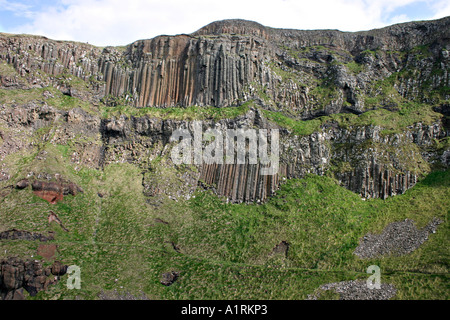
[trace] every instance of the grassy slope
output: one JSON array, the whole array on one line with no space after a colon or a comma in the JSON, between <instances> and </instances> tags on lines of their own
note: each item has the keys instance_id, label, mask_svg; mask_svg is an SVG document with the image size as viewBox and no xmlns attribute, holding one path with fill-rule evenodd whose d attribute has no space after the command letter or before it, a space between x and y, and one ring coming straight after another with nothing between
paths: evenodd
<instances>
[{"instance_id":1,"label":"grassy slope","mask_svg":"<svg viewBox=\"0 0 450 320\"><path fill-rule=\"evenodd\" d=\"M362 201L360 197L339 186L331 178L314 176L288 181L270 201L263 205L226 204L207 191L198 191L195 198L182 202L167 200L158 208L147 205L142 190L140 169L128 164L109 165L103 172L92 169L74 171L69 163L64 161L59 164L68 177L82 186L85 192L74 197L68 196L60 203L52 205L34 196L30 190L14 191L1 202L0 226L4 229L15 228L44 232L51 229L57 231L58 258L67 264L76 264L82 268L82 290L69 290L64 287L66 278L47 292L40 293L36 298L74 298L95 299L100 290L127 291L137 295L142 291L151 298L162 299L303 299L324 283L354 279L367 279L366 268L374 263L382 269L382 281L395 284L398 289L397 299L434 299L447 297L448 267L448 217L450 205L450 172L434 172L403 195L383 200ZM352 253L358 244L358 239L369 232L380 232L388 223L409 218L414 220L420 228L426 225L435 216L445 221L421 248L407 256L360 260ZM37 242L1 241L0 257L17 254L25 258L36 257ZM165 287L159 283L161 273L173 270L180 271L182 276L173 286ZM56 212L70 232L65 233L55 225L48 226L46 219L49 209ZM274 246L284 240L291 244L287 258L270 254ZM62 148L53 148L54 158L63 153ZM154 218L164 219L170 224L155 223ZM179 254L172 248L172 242L180 248ZM98 197L99 190L106 195L102 198ZM33 167L35 160L25 166Z\"/></svg>"}]
</instances>

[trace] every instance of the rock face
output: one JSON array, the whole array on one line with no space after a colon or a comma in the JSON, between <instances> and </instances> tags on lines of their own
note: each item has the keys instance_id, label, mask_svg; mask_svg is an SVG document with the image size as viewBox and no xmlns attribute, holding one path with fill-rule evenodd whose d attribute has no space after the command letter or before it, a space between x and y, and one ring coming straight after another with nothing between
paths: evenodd
<instances>
[{"instance_id":1,"label":"rock face","mask_svg":"<svg viewBox=\"0 0 450 320\"><path fill-rule=\"evenodd\" d=\"M217 39L200 38L184 35L172 37L163 36L152 39L136 42L129 47L126 54L128 60L132 62L130 69L125 69L107 64L105 68L106 84L106 94L120 96L127 93L131 95L135 106L139 107L152 106L165 107L178 105L182 106L197 105L206 106L210 105L219 107L235 105L242 98L245 86L254 81L262 81L265 76L270 76L261 63L270 57L269 48L265 48L262 42L255 38L232 38L228 36L222 36Z\"/></svg>"},{"instance_id":2,"label":"rock face","mask_svg":"<svg viewBox=\"0 0 450 320\"><path fill-rule=\"evenodd\" d=\"M370 31L349 33L332 30L310 31L278 29L268 28L254 22L239 20L228 20L215 22L190 35L164 36L133 42L124 50L111 47L101 50L95 47L79 43L63 43L40 37L22 37L0 36L0 59L13 66L21 76L34 75L28 80L36 86L45 86L52 83L68 95L89 98L113 97L138 107L154 106L158 107L198 105L224 107L237 105L251 99L261 99L267 108L289 110L302 119L325 113L333 113L349 110L360 112L368 107L360 97L373 91L374 81L382 80L400 71L415 72L414 80L402 73L396 88L400 95L410 98L427 99L428 90L433 90L448 86L449 40L450 18L435 21L407 23ZM78 88L65 84L66 78L59 77L66 73L82 79L90 89L90 95L86 95ZM332 100L320 94L330 85L334 87ZM40 78L35 74L40 71L52 76L47 79ZM15 81L5 76L3 81L5 86Z\"/></svg>"},{"instance_id":3,"label":"rock face","mask_svg":"<svg viewBox=\"0 0 450 320\"><path fill-rule=\"evenodd\" d=\"M316 132L306 136L294 136L280 128L280 166L277 174L265 176L260 174L260 165L218 164L203 164L199 166L197 174L193 173L179 178L192 185L198 184L211 189L233 202L244 202L263 201L275 192L282 181L282 177L293 178L300 178L309 173L322 175L334 167L334 175L344 186L366 198L382 198L403 193L408 189L415 185L422 172L429 170L428 163L439 159L439 152L432 152L433 141L447 137L447 130L440 121L430 125L419 124L408 127L404 132L387 135L382 134L383 127L371 126L348 128L325 124L320 132ZM193 122L124 117L113 122L107 122L104 141L110 145L114 145L114 149L105 148L105 163L111 163L118 160L138 163L142 159L151 156L152 149L165 150L160 155L169 154L170 135L175 128L190 128ZM267 120L263 120L257 110L251 110L240 119L202 122L205 128L221 129L224 135L226 129L235 128L259 127L269 129L274 128ZM156 195L154 185L144 177L144 187L149 189L148 195ZM182 192L189 193L196 188L187 189ZM174 198L181 195L171 194ZM133 141L131 147L129 141Z\"/></svg>"},{"instance_id":4,"label":"rock face","mask_svg":"<svg viewBox=\"0 0 450 320\"><path fill-rule=\"evenodd\" d=\"M54 182L42 181L37 180L32 182L32 189L35 194L40 197L48 201L53 204L54 204L63 199L64 196L69 194L74 196L83 191L82 189L73 183Z\"/></svg>"},{"instance_id":5,"label":"rock face","mask_svg":"<svg viewBox=\"0 0 450 320\"><path fill-rule=\"evenodd\" d=\"M78 186L72 182L63 180L58 174L57 179L54 181L32 180L31 185L34 194L47 201L54 204L63 199L65 195L70 195L75 196L79 193L83 193L83 190ZM27 179L23 179L16 183L16 188L20 190L26 188L30 185L30 181ZM47 178L54 178L47 175Z\"/></svg>"},{"instance_id":6,"label":"rock face","mask_svg":"<svg viewBox=\"0 0 450 320\"><path fill-rule=\"evenodd\" d=\"M67 266L63 266L60 262L56 262L51 266L44 268L40 262L35 260L31 261L31 260L24 261L15 257L11 257L3 260L0 263L0 296L2 300L10 300L24 298L20 291L24 289L32 296L35 296L39 291L46 290L48 286L56 283L61 275L65 274L67 270ZM50 275L57 276L52 278Z\"/></svg>"},{"instance_id":7,"label":"rock face","mask_svg":"<svg viewBox=\"0 0 450 320\"><path fill-rule=\"evenodd\" d=\"M98 141L79 144L71 159L72 163L87 165L98 168L117 162L128 162L141 166L144 170L143 182L145 194L149 196L165 194L175 198L188 197L199 185L213 190L233 202L251 202L264 201L277 190L284 178L300 178L310 173L322 175L332 171L335 177L342 185L366 198L382 198L403 193L417 182L422 173L429 172L431 163L439 163L445 167L449 165L448 151L435 149L435 141L448 137L448 130L443 119L429 125L419 123L406 127L403 132L383 134L383 127L377 125L342 127L332 121L324 123L316 132L301 136L295 135L268 120L258 109L252 108L242 116L232 119L202 121L203 131L213 127L224 133L228 129L251 128L272 130L278 128L280 135L279 169L276 175L260 175L260 164L201 164L190 170L181 172L169 182L167 171L159 171L153 159L170 157L170 152L173 145L170 141L172 133L179 128L188 128L193 136L192 121L128 116L103 119L81 112L76 112L78 119L75 123L71 117L60 117L61 111L51 107L19 107L5 109L3 116L7 125L22 127L12 115L19 114L28 121L24 128L38 128L41 116L35 118L30 114L45 114L48 119L46 126L57 125L54 134L48 142L66 144L77 131ZM36 194L53 203L69 194L74 195L83 191L72 182L46 174L38 174L30 178L19 180L16 185L16 189L23 189L30 185ZM174 167L170 159L163 163L168 167ZM71 110L68 115L76 113Z\"/></svg>"},{"instance_id":8,"label":"rock face","mask_svg":"<svg viewBox=\"0 0 450 320\"><path fill-rule=\"evenodd\" d=\"M13 229L1 232L0 233L0 240L23 240L34 241L38 240L42 242L53 240L54 238L53 234L49 234L48 237L38 233L33 233L28 231L22 230Z\"/></svg>"},{"instance_id":9,"label":"rock face","mask_svg":"<svg viewBox=\"0 0 450 320\"><path fill-rule=\"evenodd\" d=\"M232 202L248 202L263 201L269 196L273 194L277 189L279 185L279 175L261 175L261 165L257 164L229 164L210 164L212 165L204 164L201 169L200 180L209 185L213 185L215 190L218 194L227 198Z\"/></svg>"},{"instance_id":10,"label":"rock face","mask_svg":"<svg viewBox=\"0 0 450 320\"><path fill-rule=\"evenodd\" d=\"M333 30L309 31L268 28L252 21L228 20L214 22L189 35L163 36L135 42L123 48L107 47L103 49L80 43L55 41L38 36L17 36L0 34L1 90L8 92L39 89L39 96L29 101L12 98L0 106L0 161L18 151L37 146L33 136L39 133L39 141L63 146L73 141L70 161L76 166L86 166L99 169L112 163L127 162L139 165L143 171L142 182L145 196L154 197L164 194L174 199L189 198L198 186L209 188L232 202L256 202L265 200L274 193L284 178L300 178L310 173L322 175L331 174L344 186L366 198L382 198L403 193L434 166L446 168L450 162L450 152L448 144L438 142L447 139L449 131L448 117L450 46L450 17L438 20L406 23L370 31L350 33ZM186 128L192 132L192 121L152 116L133 111L131 115L108 116L108 112L119 106L159 109L177 106L180 113L187 107L205 108L209 106L231 109L246 104L252 105L246 113L226 119L203 118L204 133L208 127L220 130L247 128L280 130L280 160L278 174L260 176L261 164L203 164L180 169L168 158L174 144L169 140L175 129ZM70 182L27 178L14 182L17 189L24 189L31 184L33 192L52 203L59 201L66 195L82 192ZM302 124L302 120L319 121L316 129L300 134L285 124L291 121ZM381 110L386 111L375 115L386 119L383 124L367 121L369 114ZM35 157L43 162L53 156L44 150ZM7 181L12 177L2 163L1 180ZM412 122L393 129L389 125L408 120ZM407 119L422 111L424 116L416 121ZM420 110L418 106L434 106L433 112ZM69 109L66 104L68 100L74 102ZM156 159L164 159L158 166ZM166 167L176 168L169 172Z\"/></svg>"}]
</instances>

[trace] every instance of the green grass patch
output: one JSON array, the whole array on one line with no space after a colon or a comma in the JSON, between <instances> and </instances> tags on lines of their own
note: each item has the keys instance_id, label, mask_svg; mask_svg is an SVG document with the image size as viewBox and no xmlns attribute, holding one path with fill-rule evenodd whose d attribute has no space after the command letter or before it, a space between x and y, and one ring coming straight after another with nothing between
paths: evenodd
<instances>
[{"instance_id":1,"label":"green grass patch","mask_svg":"<svg viewBox=\"0 0 450 320\"><path fill-rule=\"evenodd\" d=\"M153 107L138 108L126 105L121 105L114 107L102 107L101 113L103 118L110 118L114 116L126 115L127 116L141 117L145 116L153 118L158 118L180 120L210 120L233 119L246 113L249 109L251 102L249 102L235 107L220 108L209 106L202 107L200 106L178 107L161 108Z\"/></svg>"},{"instance_id":2,"label":"green grass patch","mask_svg":"<svg viewBox=\"0 0 450 320\"><path fill-rule=\"evenodd\" d=\"M98 110L89 102L73 97L64 94L60 91L53 87L46 87L44 88L18 89L8 89L0 88L0 103L8 105L25 105L31 103L41 104L46 103L50 106L67 111L76 108L80 108L89 113L94 114L98 114ZM44 98L44 91L49 91L54 97Z\"/></svg>"},{"instance_id":3,"label":"green grass patch","mask_svg":"<svg viewBox=\"0 0 450 320\"><path fill-rule=\"evenodd\" d=\"M364 71L365 70L365 66L354 61L348 62L350 63L345 64L347 68L350 72L354 74L358 74Z\"/></svg>"},{"instance_id":4,"label":"green grass patch","mask_svg":"<svg viewBox=\"0 0 450 320\"><path fill-rule=\"evenodd\" d=\"M336 114L332 114L328 116L323 116L310 120L297 120L287 116L281 112L277 112L266 110L261 110L267 118L281 126L290 130L297 135L308 135L320 130L321 126L328 122L334 121L338 123L341 128L359 127L368 126L379 126L383 129L381 134L386 135L400 133L409 126L419 123L426 125L430 125L442 118L442 114L435 112L432 105L424 104L420 104L413 102L407 102L398 106L398 111L390 111L382 108L368 111L358 115L346 113Z\"/></svg>"},{"instance_id":5,"label":"green grass patch","mask_svg":"<svg viewBox=\"0 0 450 320\"><path fill-rule=\"evenodd\" d=\"M302 121L303 120L296 120L287 116L280 112L276 112L267 110L261 110L266 117L270 120L276 123L282 127L287 128L293 132L296 135L302 136L311 134L316 131L320 131L320 126L323 122L323 118L318 118L318 119Z\"/></svg>"}]
</instances>

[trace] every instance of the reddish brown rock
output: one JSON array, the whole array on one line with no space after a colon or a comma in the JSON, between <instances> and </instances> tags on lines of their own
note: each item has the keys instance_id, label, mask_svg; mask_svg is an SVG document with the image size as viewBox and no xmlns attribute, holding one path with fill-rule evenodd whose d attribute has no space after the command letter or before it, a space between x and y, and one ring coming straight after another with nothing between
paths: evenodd
<instances>
[{"instance_id":1,"label":"reddish brown rock","mask_svg":"<svg viewBox=\"0 0 450 320\"><path fill-rule=\"evenodd\" d=\"M53 181L46 181L36 180L32 182L32 189L34 194L51 203L54 204L63 199L65 195L71 195L75 196L79 193L84 191L80 187L75 184L71 182L67 183L58 181L57 182Z\"/></svg>"},{"instance_id":2,"label":"reddish brown rock","mask_svg":"<svg viewBox=\"0 0 450 320\"><path fill-rule=\"evenodd\" d=\"M63 199L63 195L59 193L52 191L33 191L34 194L39 197L45 200L46 200L52 204L55 204Z\"/></svg>"}]
</instances>

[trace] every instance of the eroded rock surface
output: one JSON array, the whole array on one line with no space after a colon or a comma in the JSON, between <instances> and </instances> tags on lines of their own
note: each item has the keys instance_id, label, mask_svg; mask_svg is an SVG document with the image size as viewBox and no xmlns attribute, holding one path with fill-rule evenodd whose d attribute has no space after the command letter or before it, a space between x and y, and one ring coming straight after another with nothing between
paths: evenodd
<instances>
[{"instance_id":1,"label":"eroded rock surface","mask_svg":"<svg viewBox=\"0 0 450 320\"><path fill-rule=\"evenodd\" d=\"M42 242L51 241L49 240L54 240L54 234L49 232L48 236L42 235L44 234L35 233L23 230L11 229L12 230L8 230L1 232L0 233L0 240L23 240L34 241L38 240Z\"/></svg>"},{"instance_id":2,"label":"eroded rock surface","mask_svg":"<svg viewBox=\"0 0 450 320\"><path fill-rule=\"evenodd\" d=\"M54 204L63 199L65 195L70 195L75 196L79 193L83 193L82 188L72 182L62 179L59 174L54 175L50 175L44 173L38 175L32 179L23 179L17 182L16 188L20 190L27 188L30 184L32 190L34 194L51 203ZM45 180L41 179L45 177Z\"/></svg>"},{"instance_id":3,"label":"eroded rock surface","mask_svg":"<svg viewBox=\"0 0 450 320\"><path fill-rule=\"evenodd\" d=\"M43 181L35 180L32 184L32 189L35 194L40 197L48 201L53 204L57 203L58 201L62 200L65 195L71 195L75 196L79 193L84 191L75 184L70 182L68 183L61 182Z\"/></svg>"},{"instance_id":4,"label":"eroded rock surface","mask_svg":"<svg viewBox=\"0 0 450 320\"><path fill-rule=\"evenodd\" d=\"M67 266L62 265L60 262L56 262L51 266L44 268L41 262L36 260L28 260L24 261L16 257L10 257L0 261L0 298L3 300L8 300L19 299L24 296L21 293L24 288L31 296L35 296L39 291L46 290L48 286L57 283L59 277L65 274L67 270Z\"/></svg>"}]
</instances>

